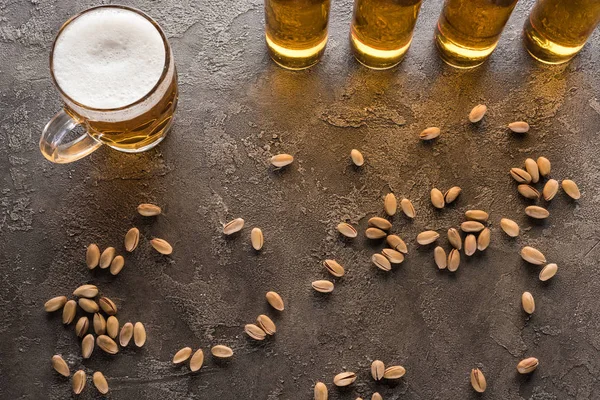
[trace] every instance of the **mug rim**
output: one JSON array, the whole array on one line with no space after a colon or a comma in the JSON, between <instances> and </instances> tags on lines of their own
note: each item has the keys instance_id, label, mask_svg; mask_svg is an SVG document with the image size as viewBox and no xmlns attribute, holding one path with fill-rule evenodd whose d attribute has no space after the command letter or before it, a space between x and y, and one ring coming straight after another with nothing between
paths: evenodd
<instances>
[{"instance_id":1,"label":"mug rim","mask_svg":"<svg viewBox=\"0 0 600 400\"><path fill-rule=\"evenodd\" d=\"M154 94L165 79L167 75L171 61L170 45L163 31L158 23L148 15L139 9L119 4L109 4L96 6L86 9L72 16L66 21L63 24L57 33L52 44L52 48L50 54L50 73L54 85L58 90L61 96L76 105L86 110L98 112L112 112L125 110L144 102ZM54 73L53 62L54 50L58 39L66 27L79 17L87 13L102 8L111 8L122 9L134 12L140 15L150 22L159 33L163 42L165 51L165 63L161 74L155 85L141 98L129 104L115 108L97 108L88 106L77 101L65 93L57 81Z\"/></svg>"}]
</instances>

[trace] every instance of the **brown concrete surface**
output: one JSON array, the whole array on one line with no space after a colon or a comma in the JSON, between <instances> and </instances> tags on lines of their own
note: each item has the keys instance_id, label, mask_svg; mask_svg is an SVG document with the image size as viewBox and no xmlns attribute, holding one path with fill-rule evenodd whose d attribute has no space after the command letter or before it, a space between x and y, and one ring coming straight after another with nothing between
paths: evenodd
<instances>
[{"instance_id":1,"label":"brown concrete surface","mask_svg":"<svg viewBox=\"0 0 600 400\"><path fill-rule=\"evenodd\" d=\"M73 370L103 371L110 385L110 399L312 399L312 386L318 379L328 383L331 399L368 399L377 390L386 399L524 399L547 400L600 399L600 245L600 162L600 32L570 64L549 68L533 61L522 48L521 29L532 0L520 1L492 58L479 69L462 72L443 65L435 51L431 37L442 1L425 1L410 53L397 69L381 72L367 70L352 60L347 39L352 6L350 0L333 1L329 44L322 63L309 70L289 73L269 61L263 40L263 13L261 1L121 0L148 12L165 28L175 52L181 93L174 129L160 147L140 155L128 155L104 148L78 163L55 166L42 157L37 147L41 129L61 104L48 72L48 56L54 33L70 15L99 2L67 0L0 0L0 398L5 399L70 399L71 383L50 369L50 356L60 353ZM82 361L72 326L63 327L59 312L48 316L41 306L51 296L70 294L80 283L93 283L117 303L119 321L144 321L149 340L143 349L127 348L114 357L96 350L90 360ZM413 200L419 216L412 222L397 214L393 230L406 239L410 252L405 262L386 275L372 267L370 255L384 246L361 237L351 242L341 240L334 227L344 219L364 230L369 217L382 214L382 196L390 191ZM463 212L471 207L491 211L492 244L488 250L464 261L455 275L436 270L431 247L417 247L415 235L426 228L443 232L463 221ZM549 206L551 217L542 223L529 220L508 169L541 154L552 160L554 178L578 181L584 197L576 203L560 192ZM119 276L113 279L104 271L89 272L83 263L86 244L113 245L123 254L122 237L131 226L139 227L144 237ZM557 277L544 285L536 279L540 268L525 264L517 253L524 244L537 247L560 266ZM319 262L334 257L348 270L329 297L312 292L310 281L329 278ZM395 385L374 382L367 371L374 358L405 366L408 374ZM242 331L261 312L274 317L278 334L263 343L253 343ZM207 355L204 368L197 375L169 360L183 346L202 347ZM429 189L462 186L461 198L449 208L436 212L429 202ZM479 366L487 377L488 391L481 397L470 388L469 370ZM357 371L359 380L344 391L332 387L333 375L344 370ZM164 215L150 220L136 215L135 206L144 201L164 206ZM221 223L241 215L247 226L237 237L223 238ZM295 154L296 162L284 171L273 171L267 159L280 152ZM519 222L523 233L515 241L501 233L499 218L509 217ZM147 240L155 236L169 240L176 250L168 258L154 253ZM217 362L207 353L214 344L229 344L236 354L229 362ZM482 124L471 127L465 116L478 102L488 104L489 112ZM540 367L530 376L518 376L515 366L525 356L539 357ZM268 289L282 294L288 307L281 314L270 309L263 298ZM254 225L264 229L265 249L257 255L249 245L249 232ZM429 144L419 142L417 132L434 124L443 128L441 139ZM532 291L538 308L530 319L519 308L523 290ZM525 137L508 133L506 124L524 118L533 128ZM358 171L349 164L351 148L361 148L367 164ZM89 379L81 399L99 398ZM444 234L439 243L448 249Z\"/></svg>"}]
</instances>

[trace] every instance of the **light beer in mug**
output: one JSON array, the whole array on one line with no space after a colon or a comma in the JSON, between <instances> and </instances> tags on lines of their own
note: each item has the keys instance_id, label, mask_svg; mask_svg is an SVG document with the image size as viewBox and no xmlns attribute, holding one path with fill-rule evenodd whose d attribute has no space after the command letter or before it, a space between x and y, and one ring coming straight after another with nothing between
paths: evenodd
<instances>
[{"instance_id":1,"label":"light beer in mug","mask_svg":"<svg viewBox=\"0 0 600 400\"><path fill-rule=\"evenodd\" d=\"M56 37L50 59L51 75L64 103L64 107L48 124L44 130L40 143L41 152L50 160L61 163L73 161L87 155L103 144L120 151L135 153L152 148L162 140L170 128L178 99L177 78L171 47L157 23L138 10L122 6L109 5L92 8L75 16L65 23ZM87 134L70 143L64 143L67 133L79 124L86 128Z\"/></svg>"}]
</instances>

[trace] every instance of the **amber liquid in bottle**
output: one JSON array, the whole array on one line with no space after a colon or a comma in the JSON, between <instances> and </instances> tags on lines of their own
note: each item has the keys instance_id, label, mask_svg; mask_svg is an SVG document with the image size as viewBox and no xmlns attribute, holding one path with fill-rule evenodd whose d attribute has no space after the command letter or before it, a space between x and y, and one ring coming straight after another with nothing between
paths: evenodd
<instances>
[{"instance_id":1,"label":"amber liquid in bottle","mask_svg":"<svg viewBox=\"0 0 600 400\"><path fill-rule=\"evenodd\" d=\"M317 63L324 52L328 36L328 22L330 7L330 0L265 0L266 41L271 58L278 64L289 69L301 69L309 67Z\"/></svg>"},{"instance_id":2,"label":"amber liquid in bottle","mask_svg":"<svg viewBox=\"0 0 600 400\"><path fill-rule=\"evenodd\" d=\"M421 5L421 0L355 0L350 36L351 45L355 58L365 66L375 69L385 69L390 68L400 63L412 43L413 32Z\"/></svg>"},{"instance_id":3,"label":"amber liquid in bottle","mask_svg":"<svg viewBox=\"0 0 600 400\"><path fill-rule=\"evenodd\" d=\"M446 0L436 28L435 39L437 47L443 60L453 66L460 68L470 68L480 65L494 50L502 32L518 0Z\"/></svg>"},{"instance_id":4,"label":"amber liquid in bottle","mask_svg":"<svg viewBox=\"0 0 600 400\"><path fill-rule=\"evenodd\" d=\"M600 0L538 0L525 24L524 31L525 46L533 57L543 62L551 64L558 64L568 61L579 52L600 22Z\"/></svg>"}]
</instances>

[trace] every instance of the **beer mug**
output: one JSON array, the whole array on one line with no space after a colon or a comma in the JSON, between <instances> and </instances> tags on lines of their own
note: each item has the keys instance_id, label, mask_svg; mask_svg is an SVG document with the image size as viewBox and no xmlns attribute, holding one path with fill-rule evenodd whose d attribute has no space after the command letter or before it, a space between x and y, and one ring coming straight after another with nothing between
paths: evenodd
<instances>
[{"instance_id":1,"label":"beer mug","mask_svg":"<svg viewBox=\"0 0 600 400\"><path fill-rule=\"evenodd\" d=\"M171 48L164 33L155 21L139 10L119 5L106 5L88 9L69 19L60 29L54 41L50 57L50 69L53 82L65 105L45 126L40 141L40 150L47 159L56 163L69 163L84 157L105 144L117 150L130 153L137 153L153 148L163 139L171 126L178 99L177 77ZM86 134L69 142L67 135L79 125L85 128Z\"/></svg>"}]
</instances>

